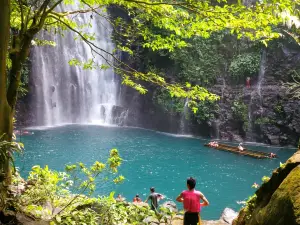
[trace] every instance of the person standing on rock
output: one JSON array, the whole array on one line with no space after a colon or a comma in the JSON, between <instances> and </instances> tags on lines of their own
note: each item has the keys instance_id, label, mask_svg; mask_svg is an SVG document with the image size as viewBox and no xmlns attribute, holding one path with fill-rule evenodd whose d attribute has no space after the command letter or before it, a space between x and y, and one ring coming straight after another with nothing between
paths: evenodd
<instances>
[{"instance_id":1,"label":"person standing on rock","mask_svg":"<svg viewBox=\"0 0 300 225\"><path fill-rule=\"evenodd\" d=\"M146 200L145 203L147 203L150 199L151 201L151 209L155 211L155 212L159 212L157 211L158 205L158 201L164 197L160 194L155 192L155 188L153 187L151 187L150 190L150 194Z\"/></svg>"},{"instance_id":2,"label":"person standing on rock","mask_svg":"<svg viewBox=\"0 0 300 225\"><path fill-rule=\"evenodd\" d=\"M184 212L185 210L184 219L184 225L195 225L200 224L200 218L199 214L201 210L201 206L208 206L209 204L208 200L206 198L200 191L196 191L195 188L196 184L196 180L191 177L187 179L187 186L188 190L183 191L176 199L176 201L181 202L183 202ZM203 203L200 203L202 199Z\"/></svg>"},{"instance_id":3,"label":"person standing on rock","mask_svg":"<svg viewBox=\"0 0 300 225\"><path fill-rule=\"evenodd\" d=\"M252 78L248 77L246 79L246 87L249 88L250 88L250 83L251 79Z\"/></svg>"}]
</instances>

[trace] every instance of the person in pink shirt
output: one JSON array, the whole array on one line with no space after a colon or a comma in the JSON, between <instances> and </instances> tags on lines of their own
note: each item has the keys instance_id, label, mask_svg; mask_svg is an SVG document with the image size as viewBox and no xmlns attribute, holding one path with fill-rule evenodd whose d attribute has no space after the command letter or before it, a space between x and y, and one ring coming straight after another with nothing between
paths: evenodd
<instances>
[{"instance_id":1,"label":"person in pink shirt","mask_svg":"<svg viewBox=\"0 0 300 225\"><path fill-rule=\"evenodd\" d=\"M184 225L197 225L197 224L200 220L199 214L202 206L208 206L209 204L208 200L206 198L200 191L196 191L195 188L196 184L196 180L191 177L187 179L187 186L188 190L183 191L176 199L176 201L181 202L183 203L184 211L185 211L184 218ZM203 203L201 203L201 200L203 200Z\"/></svg>"}]
</instances>

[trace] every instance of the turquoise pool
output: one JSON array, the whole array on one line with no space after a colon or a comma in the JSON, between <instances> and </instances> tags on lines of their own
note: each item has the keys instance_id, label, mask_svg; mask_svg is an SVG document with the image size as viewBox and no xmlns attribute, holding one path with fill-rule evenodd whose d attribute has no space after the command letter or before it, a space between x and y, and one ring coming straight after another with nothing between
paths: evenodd
<instances>
[{"instance_id":1,"label":"turquoise pool","mask_svg":"<svg viewBox=\"0 0 300 225\"><path fill-rule=\"evenodd\" d=\"M248 196L253 194L255 190L251 187L254 182L261 183L261 176L270 175L273 169L279 166L279 162L285 162L296 150L291 149L251 146L252 149L258 149L278 154L279 159L266 159L260 160L220 151L212 150L202 145L208 141L201 139L176 136L137 128L88 126L71 125L42 130L32 130L34 135L18 137L25 145L25 151L23 156L17 158L17 165L20 169L23 176L27 176L31 167L38 164L42 166L47 165L54 170L63 170L66 164L80 161L90 165L96 160L105 160L108 156L110 149L117 148L124 161L119 172L126 177L126 181L120 185L106 184L97 189L96 194L102 195L114 191L121 194L129 200L133 198L135 194L139 193L143 200L148 196L150 186L156 187L157 192L164 194L169 199L175 201L176 196L185 188L185 181L188 176L194 176L197 180L197 188L205 194L211 204L203 210L202 215L203 219L218 219L223 209L229 207L238 210L241 206L237 202L245 200Z\"/></svg>"}]
</instances>

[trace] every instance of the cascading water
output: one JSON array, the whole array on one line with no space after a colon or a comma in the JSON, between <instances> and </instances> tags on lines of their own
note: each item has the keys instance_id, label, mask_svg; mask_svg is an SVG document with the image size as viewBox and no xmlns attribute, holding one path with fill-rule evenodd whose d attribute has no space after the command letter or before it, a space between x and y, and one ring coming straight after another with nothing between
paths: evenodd
<instances>
[{"instance_id":1,"label":"cascading water","mask_svg":"<svg viewBox=\"0 0 300 225\"><path fill-rule=\"evenodd\" d=\"M102 70L86 70L82 68L71 66L67 63L74 58L85 62L92 58L98 65L105 64L104 59L99 56L92 53L90 47L82 41L74 39L76 33L65 32L64 36L56 35L53 37L57 47L51 47L47 46L41 47L34 47L32 57L32 75L34 83L36 108L36 125L41 126L53 126L68 123L86 123L109 124L113 124L113 108L117 103L118 82L112 69ZM84 32L96 34L95 44L109 53L113 52L114 46L110 38L111 35L110 26L106 20L102 18L95 18L89 13L85 13L72 18L77 22L81 24L89 24L93 25ZM72 8L63 6L60 11L75 10ZM46 33L40 33L41 39L48 39ZM111 59L109 54L102 54L106 58Z\"/></svg>"},{"instance_id":2,"label":"cascading water","mask_svg":"<svg viewBox=\"0 0 300 225\"><path fill-rule=\"evenodd\" d=\"M215 137L218 139L220 139L220 129L221 121L224 119L222 114L223 113L219 114L219 118L215 120L215 130L214 128L215 132ZM222 79L223 85L222 83L221 93L221 97L219 107L220 105L220 112L222 112L224 103L224 94L226 87L225 75L224 77L223 75ZM227 68L227 63L225 66L225 72Z\"/></svg>"},{"instance_id":3,"label":"cascading water","mask_svg":"<svg viewBox=\"0 0 300 225\"><path fill-rule=\"evenodd\" d=\"M260 98L260 101L262 105L262 93L261 95L262 84L264 81L265 70L266 60L266 50L264 49L262 53L260 64L259 74L258 77L257 92Z\"/></svg>"},{"instance_id":4,"label":"cascading water","mask_svg":"<svg viewBox=\"0 0 300 225\"><path fill-rule=\"evenodd\" d=\"M257 99L257 94L259 98L259 108L260 115L261 114L263 113L263 107L262 105L263 101L262 94L262 90L264 79L265 72L266 66L266 59L267 53L265 48L262 52L261 58L259 71L257 84L255 90L251 91L250 97L250 101L248 107L248 132L247 136L251 141L253 138L253 111L255 110L253 110L255 99Z\"/></svg>"},{"instance_id":5,"label":"cascading water","mask_svg":"<svg viewBox=\"0 0 300 225\"><path fill-rule=\"evenodd\" d=\"M186 120L188 119L186 119L188 111L188 100L189 102L188 98L186 98L184 104L183 112L182 112L180 120L180 134L186 134Z\"/></svg>"}]
</instances>

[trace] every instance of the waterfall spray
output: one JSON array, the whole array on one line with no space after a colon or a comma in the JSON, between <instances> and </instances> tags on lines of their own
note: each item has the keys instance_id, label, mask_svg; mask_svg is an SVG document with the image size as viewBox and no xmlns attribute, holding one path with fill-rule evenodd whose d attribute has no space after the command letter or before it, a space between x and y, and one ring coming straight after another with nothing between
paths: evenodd
<instances>
[{"instance_id":1,"label":"waterfall spray","mask_svg":"<svg viewBox=\"0 0 300 225\"><path fill-rule=\"evenodd\" d=\"M90 47L82 41L78 40L74 40L76 34L69 32L65 32L64 36L54 35L54 40L57 45L56 47L42 46L33 48L32 65L31 75L34 83L34 100L36 103L36 125L41 126L53 126L68 123L88 123L113 124L113 108L117 103L118 82L115 78L113 69L101 70L87 70L77 67L69 66L68 61L74 58L84 62L92 59L95 62L100 65L106 63L104 59L99 56L92 53ZM109 53L113 52L114 46L110 38L111 34L109 22L102 18L93 18L87 13L73 17L76 22L87 24L91 23L92 27L86 28L85 32L96 34L95 44ZM60 11L66 11L70 10L72 6L63 6ZM47 32L39 34L41 39L47 39ZM108 54L102 54L107 58L112 57Z\"/></svg>"}]
</instances>

